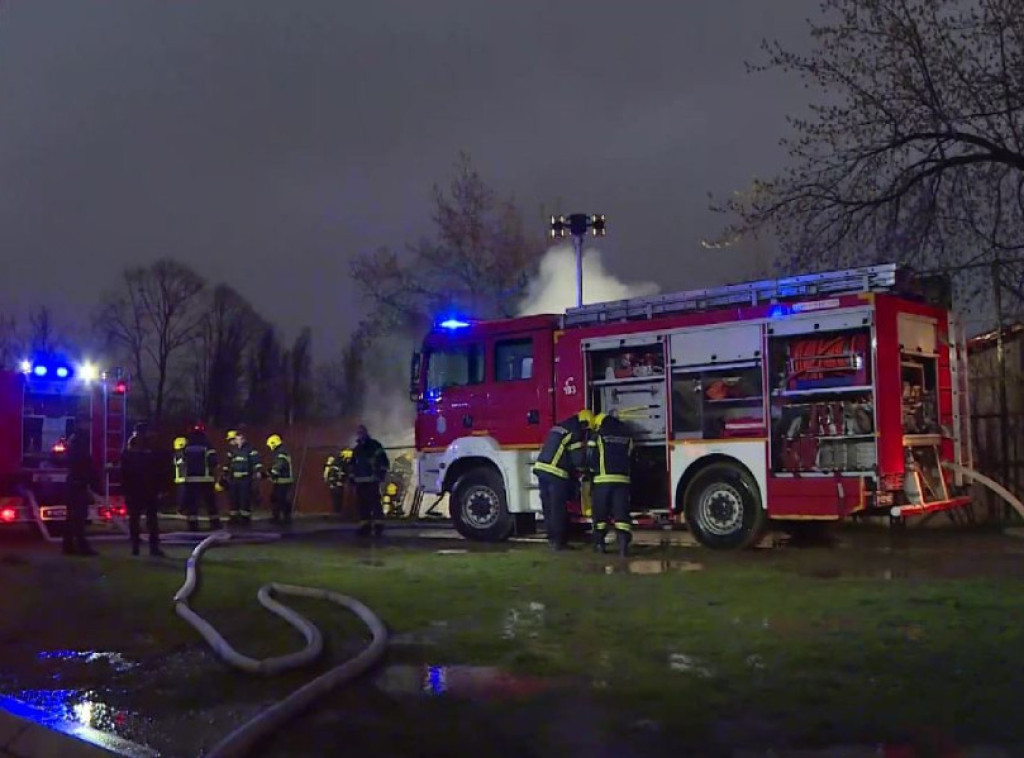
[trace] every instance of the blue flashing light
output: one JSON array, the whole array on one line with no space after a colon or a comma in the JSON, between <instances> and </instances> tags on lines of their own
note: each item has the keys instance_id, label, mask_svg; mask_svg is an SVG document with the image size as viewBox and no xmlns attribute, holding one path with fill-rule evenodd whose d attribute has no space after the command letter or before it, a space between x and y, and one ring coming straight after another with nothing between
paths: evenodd
<instances>
[{"instance_id":1,"label":"blue flashing light","mask_svg":"<svg viewBox=\"0 0 1024 758\"><path fill-rule=\"evenodd\" d=\"M68 368L61 366L56 369L56 374L58 378L67 378L69 374Z\"/></svg>"},{"instance_id":2,"label":"blue flashing light","mask_svg":"<svg viewBox=\"0 0 1024 758\"><path fill-rule=\"evenodd\" d=\"M33 368L33 372L36 376L43 377L49 372L46 366L38 365Z\"/></svg>"},{"instance_id":3,"label":"blue flashing light","mask_svg":"<svg viewBox=\"0 0 1024 758\"><path fill-rule=\"evenodd\" d=\"M449 318L439 323L440 328L448 330L454 330L464 328L470 326L469 322L454 318Z\"/></svg>"},{"instance_id":4,"label":"blue flashing light","mask_svg":"<svg viewBox=\"0 0 1024 758\"><path fill-rule=\"evenodd\" d=\"M790 314L791 310L789 306L781 304L777 304L772 306L768 314L769 318L781 318Z\"/></svg>"},{"instance_id":5,"label":"blue flashing light","mask_svg":"<svg viewBox=\"0 0 1024 758\"><path fill-rule=\"evenodd\" d=\"M20 368L21 372L26 374L31 373L32 367L32 363L27 360L23 360L20 364Z\"/></svg>"}]
</instances>

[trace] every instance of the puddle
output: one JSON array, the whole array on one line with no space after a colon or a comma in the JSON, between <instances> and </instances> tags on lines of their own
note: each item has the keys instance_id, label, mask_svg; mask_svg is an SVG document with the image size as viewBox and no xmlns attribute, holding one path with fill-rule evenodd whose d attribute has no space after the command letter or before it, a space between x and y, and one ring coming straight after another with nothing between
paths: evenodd
<instances>
[{"instance_id":1,"label":"puddle","mask_svg":"<svg viewBox=\"0 0 1024 758\"><path fill-rule=\"evenodd\" d=\"M714 678L714 671L697 657L679 653L672 653L669 657L669 668L673 671L682 673L691 674L703 679L709 679Z\"/></svg>"},{"instance_id":2,"label":"puddle","mask_svg":"<svg viewBox=\"0 0 1024 758\"><path fill-rule=\"evenodd\" d=\"M81 663L86 664L105 663L118 672L128 671L139 664L129 660L120 653L114 652L59 650L52 651L43 651L37 654L38 659L46 661L55 661Z\"/></svg>"},{"instance_id":3,"label":"puddle","mask_svg":"<svg viewBox=\"0 0 1024 758\"><path fill-rule=\"evenodd\" d=\"M512 674L498 667L459 665L444 666L436 665L410 665L396 664L385 667L374 681L375 686L386 693L394 695L450 696L481 701L533 696L549 691L557 686L558 682L551 678Z\"/></svg>"},{"instance_id":4,"label":"puddle","mask_svg":"<svg viewBox=\"0 0 1024 758\"><path fill-rule=\"evenodd\" d=\"M606 574L624 573L646 575L682 572L692 572L704 570L704 565L696 562L665 559L656 560L652 559L633 559L620 564L606 564L600 568Z\"/></svg>"},{"instance_id":5,"label":"puddle","mask_svg":"<svg viewBox=\"0 0 1024 758\"><path fill-rule=\"evenodd\" d=\"M537 639L544 624L545 612L545 605L538 602L530 602L526 605L521 607L507 609L502 625L502 638L509 641L523 638L532 639Z\"/></svg>"}]
</instances>

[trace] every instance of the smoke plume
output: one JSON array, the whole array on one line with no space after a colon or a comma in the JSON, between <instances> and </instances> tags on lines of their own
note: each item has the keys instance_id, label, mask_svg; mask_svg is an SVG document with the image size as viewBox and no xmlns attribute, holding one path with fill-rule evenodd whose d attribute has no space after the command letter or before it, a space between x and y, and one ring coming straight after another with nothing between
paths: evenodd
<instances>
[{"instance_id":1,"label":"smoke plume","mask_svg":"<svg viewBox=\"0 0 1024 758\"><path fill-rule=\"evenodd\" d=\"M549 249L541 261L537 276L531 282L519 310L519 315L532 315L546 313L561 313L577 304L575 253L571 245L559 245ZM599 250L585 248L583 256L583 300L584 304L623 299L655 294L659 291L658 285L650 282L626 283L606 271Z\"/></svg>"},{"instance_id":2,"label":"smoke plume","mask_svg":"<svg viewBox=\"0 0 1024 758\"><path fill-rule=\"evenodd\" d=\"M414 440L413 427L416 409L407 396L409 359L419 342L408 335L396 333L376 340L364 366L367 387L363 405L364 411L361 419L372 435L387 447L412 447ZM531 281L519 309L519 315L562 312L576 305L576 281L575 256L571 245L559 245L548 250L540 264L537 276ZM584 302L589 303L654 294L660 289L656 284L648 282L627 283L616 278L605 270L599 251L587 248L584 252Z\"/></svg>"}]
</instances>

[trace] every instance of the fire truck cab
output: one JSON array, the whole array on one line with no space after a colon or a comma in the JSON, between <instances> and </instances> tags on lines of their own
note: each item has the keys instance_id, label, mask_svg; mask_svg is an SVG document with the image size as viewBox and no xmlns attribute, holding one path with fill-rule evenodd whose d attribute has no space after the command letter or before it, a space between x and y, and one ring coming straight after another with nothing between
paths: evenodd
<instances>
[{"instance_id":1,"label":"fire truck cab","mask_svg":"<svg viewBox=\"0 0 1024 758\"><path fill-rule=\"evenodd\" d=\"M103 502L95 504L90 509L90 520L108 521L125 513L124 503L119 494L119 464L126 437L127 380L117 375L107 375L90 364L73 365L61 356L40 356L34 360L22 362L19 370L0 370L0 529L12 525L64 521L66 517L67 439L74 432L87 434L96 470L101 476Z\"/></svg>"},{"instance_id":2,"label":"fire truck cab","mask_svg":"<svg viewBox=\"0 0 1024 758\"><path fill-rule=\"evenodd\" d=\"M531 465L551 425L585 407L598 412L617 411L634 435L632 510L684 522L701 544L722 550L754 544L769 521L836 521L860 513L896 518L967 505L961 478L944 470L943 461L971 466L964 337L950 310L924 301L891 264L582 306L559 314L474 323L450 318L429 333L413 360L410 393L417 404L416 439L419 484L427 493L449 493L452 520L463 537L493 541L532 530L542 507Z\"/></svg>"}]
</instances>

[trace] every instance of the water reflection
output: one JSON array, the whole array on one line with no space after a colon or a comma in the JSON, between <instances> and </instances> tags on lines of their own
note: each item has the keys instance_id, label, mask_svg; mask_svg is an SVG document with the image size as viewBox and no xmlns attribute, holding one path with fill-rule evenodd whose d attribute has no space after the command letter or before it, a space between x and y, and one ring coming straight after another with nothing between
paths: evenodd
<instances>
[{"instance_id":1,"label":"water reflection","mask_svg":"<svg viewBox=\"0 0 1024 758\"><path fill-rule=\"evenodd\" d=\"M513 674L497 667L483 666L451 665L391 665L382 670L375 680L376 687L390 694L422 695L433 697L446 695L478 700L487 700L537 695L552 688L556 683L552 678Z\"/></svg>"}]
</instances>

